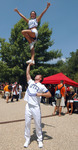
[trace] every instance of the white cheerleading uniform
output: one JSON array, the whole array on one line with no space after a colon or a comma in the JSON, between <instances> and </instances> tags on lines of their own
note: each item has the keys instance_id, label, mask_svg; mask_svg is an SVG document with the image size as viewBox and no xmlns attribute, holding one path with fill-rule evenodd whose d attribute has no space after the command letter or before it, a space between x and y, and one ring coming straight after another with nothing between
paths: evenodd
<instances>
[{"instance_id":1,"label":"white cheerleading uniform","mask_svg":"<svg viewBox=\"0 0 78 150\"><path fill-rule=\"evenodd\" d=\"M31 28L31 31L35 33L36 39L38 36L38 32L36 28L37 28L38 24L37 20L35 19L30 19L32 20L29 20L28 24L30 30Z\"/></svg>"},{"instance_id":2,"label":"white cheerleading uniform","mask_svg":"<svg viewBox=\"0 0 78 150\"><path fill-rule=\"evenodd\" d=\"M43 84L39 83L41 82L35 83L31 78L28 83L29 84L25 94L24 100L27 101L25 112L25 136L26 140L30 140L30 125L32 117L34 118L36 129L37 138L39 138L36 140L41 141L42 141L42 135L41 120L41 115L40 106L40 102L41 98L35 95L39 92L39 93L48 92L48 90Z\"/></svg>"},{"instance_id":3,"label":"white cheerleading uniform","mask_svg":"<svg viewBox=\"0 0 78 150\"><path fill-rule=\"evenodd\" d=\"M36 19L31 19L31 21L30 19L28 23L29 29L34 28L38 26L38 23Z\"/></svg>"}]
</instances>

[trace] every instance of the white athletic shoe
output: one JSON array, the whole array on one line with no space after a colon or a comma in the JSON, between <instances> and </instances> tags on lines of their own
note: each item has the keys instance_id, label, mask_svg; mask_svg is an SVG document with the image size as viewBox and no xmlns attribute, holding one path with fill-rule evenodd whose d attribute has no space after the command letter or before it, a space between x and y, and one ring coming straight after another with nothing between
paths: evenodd
<instances>
[{"instance_id":1,"label":"white athletic shoe","mask_svg":"<svg viewBox=\"0 0 78 150\"><path fill-rule=\"evenodd\" d=\"M42 141L38 142L39 143L38 147L39 146L40 149L41 147L42 149L43 145Z\"/></svg>"},{"instance_id":2,"label":"white athletic shoe","mask_svg":"<svg viewBox=\"0 0 78 150\"><path fill-rule=\"evenodd\" d=\"M27 148L30 143L30 140L26 141L24 144L24 148Z\"/></svg>"},{"instance_id":3,"label":"white athletic shoe","mask_svg":"<svg viewBox=\"0 0 78 150\"><path fill-rule=\"evenodd\" d=\"M27 65L28 64L32 63L34 66L35 62L36 61L29 59L31 60L26 61Z\"/></svg>"}]
</instances>

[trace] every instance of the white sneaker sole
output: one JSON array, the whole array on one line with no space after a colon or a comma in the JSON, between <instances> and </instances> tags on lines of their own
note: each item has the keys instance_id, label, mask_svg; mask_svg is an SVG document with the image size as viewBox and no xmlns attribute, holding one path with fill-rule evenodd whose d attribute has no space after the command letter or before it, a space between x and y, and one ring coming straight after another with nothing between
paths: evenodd
<instances>
[{"instance_id":1,"label":"white sneaker sole","mask_svg":"<svg viewBox=\"0 0 78 150\"><path fill-rule=\"evenodd\" d=\"M28 64L31 64L29 63L35 64L35 61L34 60L32 61L33 60L29 60L25 62Z\"/></svg>"}]
</instances>

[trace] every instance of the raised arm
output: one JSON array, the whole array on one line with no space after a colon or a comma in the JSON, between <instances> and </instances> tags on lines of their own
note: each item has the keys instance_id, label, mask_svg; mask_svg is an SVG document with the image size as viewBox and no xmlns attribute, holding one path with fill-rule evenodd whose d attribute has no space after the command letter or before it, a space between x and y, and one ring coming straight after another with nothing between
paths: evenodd
<instances>
[{"instance_id":1,"label":"raised arm","mask_svg":"<svg viewBox=\"0 0 78 150\"><path fill-rule=\"evenodd\" d=\"M30 68L31 64L30 63L27 67L26 72L27 83L31 78L30 73Z\"/></svg>"},{"instance_id":2,"label":"raised arm","mask_svg":"<svg viewBox=\"0 0 78 150\"><path fill-rule=\"evenodd\" d=\"M14 11L17 12L28 24L29 19L28 19L23 15L19 12L17 8L15 8Z\"/></svg>"},{"instance_id":3,"label":"raised arm","mask_svg":"<svg viewBox=\"0 0 78 150\"><path fill-rule=\"evenodd\" d=\"M44 14L47 10L51 4L47 2L47 7L45 9L40 15L37 19L37 22L39 22Z\"/></svg>"}]
</instances>

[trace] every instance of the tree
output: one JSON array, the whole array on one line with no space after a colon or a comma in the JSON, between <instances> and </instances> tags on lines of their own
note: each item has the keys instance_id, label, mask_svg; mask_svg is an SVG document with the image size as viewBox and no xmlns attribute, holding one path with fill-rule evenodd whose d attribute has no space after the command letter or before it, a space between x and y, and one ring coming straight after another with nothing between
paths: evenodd
<instances>
[{"instance_id":1,"label":"tree","mask_svg":"<svg viewBox=\"0 0 78 150\"><path fill-rule=\"evenodd\" d=\"M0 39L1 46L0 53L1 57L1 61L3 61L7 64L8 70L9 68L11 73L10 76L11 76L10 81L13 81L18 79L18 82L25 83L25 79L26 61L27 60L31 57L29 45L27 41L23 36L21 33L22 30L28 28L28 26L26 22L22 19L14 26L14 27L11 31L11 37L9 39L9 43L5 42L5 40L4 39ZM57 71L53 68L54 65L49 64L45 63L47 64L43 63L55 58L61 57L61 51L57 50L56 51L52 50L48 51L48 48L52 46L54 43L54 41L51 41L51 39L52 29L49 29L48 24L49 23L44 23L41 27L39 23L38 29L39 31L39 33L38 40L35 46L35 66L33 66L33 70L31 72L32 77L36 76L35 75L35 74L40 73L44 74L46 76L50 74L52 74L52 69L54 73L55 72Z\"/></svg>"},{"instance_id":2,"label":"tree","mask_svg":"<svg viewBox=\"0 0 78 150\"><path fill-rule=\"evenodd\" d=\"M57 69L58 67L58 71L61 72L62 72L71 79L77 82L78 82L78 50L77 48L76 52L72 52L70 53L70 57L68 58L66 58L66 62L60 61L57 62L56 67Z\"/></svg>"},{"instance_id":3,"label":"tree","mask_svg":"<svg viewBox=\"0 0 78 150\"><path fill-rule=\"evenodd\" d=\"M77 48L76 52L72 52L71 51L70 56L67 61L67 67L68 65L67 69L68 77L69 75L71 79L76 81L77 83L78 81L78 50Z\"/></svg>"},{"instance_id":4,"label":"tree","mask_svg":"<svg viewBox=\"0 0 78 150\"><path fill-rule=\"evenodd\" d=\"M8 67L6 63L2 61L0 61L0 82L5 82L6 81L10 82L11 71Z\"/></svg>"}]
</instances>

